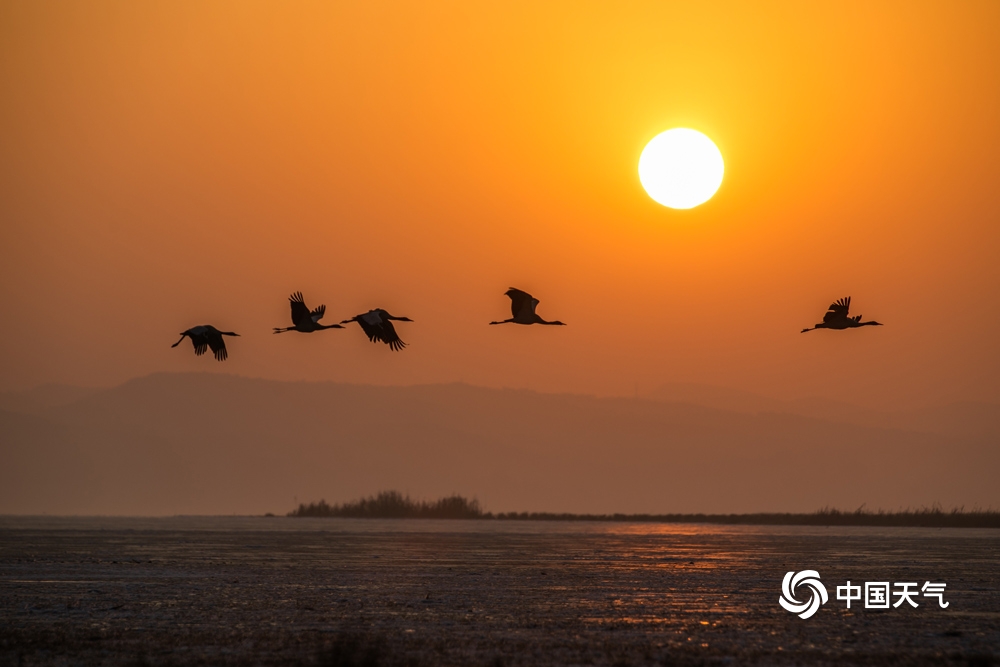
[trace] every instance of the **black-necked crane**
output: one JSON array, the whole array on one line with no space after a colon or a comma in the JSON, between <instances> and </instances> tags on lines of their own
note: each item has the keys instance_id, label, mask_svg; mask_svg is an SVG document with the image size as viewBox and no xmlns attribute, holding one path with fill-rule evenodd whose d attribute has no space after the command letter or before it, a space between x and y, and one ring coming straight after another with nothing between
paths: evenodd
<instances>
[{"instance_id":1,"label":"black-necked crane","mask_svg":"<svg viewBox=\"0 0 1000 667\"><path fill-rule=\"evenodd\" d=\"M223 332L210 325L199 325L180 333L181 338L170 347L177 347L185 337L189 337L193 344L196 355L203 355L210 348L218 361L223 361L227 359L228 355L223 336L240 336L233 332Z\"/></svg>"},{"instance_id":2,"label":"black-necked crane","mask_svg":"<svg viewBox=\"0 0 1000 667\"><path fill-rule=\"evenodd\" d=\"M861 321L862 315L857 315L851 318L848 314L852 297L848 296L837 301L830 305L828 311L823 318L823 322L817 324L813 327L804 329L800 332L803 333L816 329L828 329L839 330L862 327L863 326L881 326L882 324L876 321Z\"/></svg>"},{"instance_id":3,"label":"black-necked crane","mask_svg":"<svg viewBox=\"0 0 1000 667\"><path fill-rule=\"evenodd\" d=\"M309 310L305 303L301 292L297 292L289 296L291 315L293 326L282 328L274 327L275 334L291 331L306 333L327 329L343 328L340 324L323 325L318 322L324 317L326 307L322 304L313 310Z\"/></svg>"},{"instance_id":4,"label":"black-necked crane","mask_svg":"<svg viewBox=\"0 0 1000 667\"><path fill-rule=\"evenodd\" d=\"M527 325L533 324L554 325L566 325L560 321L546 321L535 313L535 309L540 302L527 292L511 287L505 293L511 300L512 318L506 320L490 322L490 326L505 323L513 323Z\"/></svg>"},{"instance_id":5,"label":"black-necked crane","mask_svg":"<svg viewBox=\"0 0 1000 667\"><path fill-rule=\"evenodd\" d=\"M393 316L383 309L372 309L366 313L360 314L352 318L342 321L342 325L353 321L358 323L371 342L382 342L388 345L391 350L400 350L407 345L399 337L393 325L391 320L413 322L410 318Z\"/></svg>"}]
</instances>

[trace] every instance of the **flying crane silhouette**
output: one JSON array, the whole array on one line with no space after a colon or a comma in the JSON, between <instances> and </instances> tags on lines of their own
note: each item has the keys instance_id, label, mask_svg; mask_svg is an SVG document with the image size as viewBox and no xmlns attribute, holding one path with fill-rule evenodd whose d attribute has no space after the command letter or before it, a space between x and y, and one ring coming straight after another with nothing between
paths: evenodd
<instances>
[{"instance_id":1,"label":"flying crane silhouette","mask_svg":"<svg viewBox=\"0 0 1000 667\"><path fill-rule=\"evenodd\" d=\"M293 326L284 328L274 327L274 334L290 331L296 331L304 333L309 333L325 329L343 328L340 324L323 325L318 322L324 317L326 307L322 304L310 312L305 303L301 292L295 292L289 298Z\"/></svg>"},{"instance_id":2,"label":"flying crane silhouette","mask_svg":"<svg viewBox=\"0 0 1000 667\"><path fill-rule=\"evenodd\" d=\"M858 315L850 318L848 314L852 297L848 296L837 301L830 305L828 312L823 316L823 322L817 324L813 327L804 329L800 332L802 333L821 328L839 330L862 327L863 326L881 326L882 324L876 321L861 321L862 315Z\"/></svg>"},{"instance_id":3,"label":"flying crane silhouette","mask_svg":"<svg viewBox=\"0 0 1000 667\"><path fill-rule=\"evenodd\" d=\"M228 355L223 336L240 336L233 332L223 332L210 325L200 325L188 329L180 334L181 338L170 347L177 347L186 336L191 339L196 355L203 355L209 347L218 361L225 361Z\"/></svg>"},{"instance_id":4,"label":"flying crane silhouette","mask_svg":"<svg viewBox=\"0 0 1000 667\"><path fill-rule=\"evenodd\" d=\"M393 316L383 309L378 308L342 321L342 325L353 321L358 323L371 342L382 342L388 345L391 350L398 351L407 346L399 337L391 321L394 320L398 321L413 322L410 318Z\"/></svg>"},{"instance_id":5,"label":"flying crane silhouette","mask_svg":"<svg viewBox=\"0 0 1000 667\"><path fill-rule=\"evenodd\" d=\"M488 324L493 325L505 323L513 323L527 325L533 324L554 325L566 325L560 321L546 321L535 313L535 309L540 302L527 292L511 287L505 293L511 300L512 318L501 321L493 321Z\"/></svg>"}]
</instances>

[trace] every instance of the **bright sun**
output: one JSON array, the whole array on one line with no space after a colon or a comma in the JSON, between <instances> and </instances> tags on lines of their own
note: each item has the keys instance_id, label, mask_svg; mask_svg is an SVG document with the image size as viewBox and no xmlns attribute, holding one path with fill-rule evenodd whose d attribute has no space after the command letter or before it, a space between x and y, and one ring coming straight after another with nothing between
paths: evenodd
<instances>
[{"instance_id":1,"label":"bright sun","mask_svg":"<svg viewBox=\"0 0 1000 667\"><path fill-rule=\"evenodd\" d=\"M715 194L722 182L724 170L723 158L718 148L707 136L695 130L684 128L674 128L657 135L646 145L639 159L638 170L641 184L652 199L665 206L676 209L690 209L707 201Z\"/></svg>"}]
</instances>

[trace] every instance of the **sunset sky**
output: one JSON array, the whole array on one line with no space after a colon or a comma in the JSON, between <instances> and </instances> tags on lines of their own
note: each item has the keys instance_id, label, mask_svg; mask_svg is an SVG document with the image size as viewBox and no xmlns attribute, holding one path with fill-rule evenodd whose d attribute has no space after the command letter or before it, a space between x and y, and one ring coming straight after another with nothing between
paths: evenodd
<instances>
[{"instance_id":1,"label":"sunset sky","mask_svg":"<svg viewBox=\"0 0 1000 667\"><path fill-rule=\"evenodd\" d=\"M963 400L1000 401L1000 3L572 2L6 2L0 9L0 391L53 382L104 387L156 371L213 371L262 378L392 384L452 382L605 395L642 394L670 381L735 387L775 397L820 396L890 409ZM726 159L725 181L712 201L686 212L661 207L643 192L635 168L644 145L661 131L677 126L697 129L713 139ZM287 296L301 289L309 306L326 303L328 323L380 306L416 321L396 326L408 348L398 353L370 344L358 329L272 336L271 327L289 325ZM171 346L180 331L202 322L238 332L225 364ZM508 286L534 293L542 316L567 322L567 327L488 327L489 320L509 318ZM852 310L887 326L803 334L835 299L852 295Z\"/></svg>"}]
</instances>

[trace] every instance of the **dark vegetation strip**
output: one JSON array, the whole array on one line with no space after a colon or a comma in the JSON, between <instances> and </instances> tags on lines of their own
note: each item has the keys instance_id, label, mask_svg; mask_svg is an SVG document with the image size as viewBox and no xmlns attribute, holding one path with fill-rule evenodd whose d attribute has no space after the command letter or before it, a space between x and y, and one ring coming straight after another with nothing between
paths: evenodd
<instances>
[{"instance_id":1,"label":"dark vegetation strip","mask_svg":"<svg viewBox=\"0 0 1000 667\"><path fill-rule=\"evenodd\" d=\"M468 500L458 495L442 498L434 502L416 501L395 491L384 491L377 495L338 505L329 505L322 499L318 503L302 504L287 516L296 517L391 518L471 519L480 519L493 518L491 514L484 512L477 500Z\"/></svg>"},{"instance_id":2,"label":"dark vegetation strip","mask_svg":"<svg viewBox=\"0 0 1000 667\"><path fill-rule=\"evenodd\" d=\"M864 506L854 511L843 511L832 508L825 508L813 513L695 514L583 514L536 512L495 513L484 511L478 502L455 494L432 502L412 500L396 491L389 491L347 503L331 505L322 500L315 503L301 504L286 516L295 517L391 518L464 519L519 521L580 521L725 524L738 525L890 526L1000 528L1000 511L957 508L947 511L938 506L892 512L867 510Z\"/></svg>"}]
</instances>

